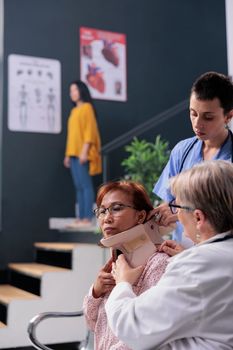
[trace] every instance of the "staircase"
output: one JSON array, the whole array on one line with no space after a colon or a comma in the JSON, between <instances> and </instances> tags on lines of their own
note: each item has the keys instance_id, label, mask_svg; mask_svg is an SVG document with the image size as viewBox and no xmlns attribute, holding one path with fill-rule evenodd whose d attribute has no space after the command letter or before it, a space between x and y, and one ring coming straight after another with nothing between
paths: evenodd
<instances>
[{"instance_id":1,"label":"staircase","mask_svg":"<svg viewBox=\"0 0 233 350\"><path fill-rule=\"evenodd\" d=\"M64 311L69 312L81 310L83 298L96 277L98 271L105 261L105 250L97 245L85 243L39 242L35 244L35 262L29 263L10 263L8 267L9 269L9 284L0 285L0 349L27 346L31 345L27 333L27 329L30 319L38 313L52 311ZM87 331L83 317L69 319L65 318L51 320L47 320L37 327L37 335L41 342L45 344L54 344L70 342L77 342L84 339Z\"/></svg>"}]
</instances>

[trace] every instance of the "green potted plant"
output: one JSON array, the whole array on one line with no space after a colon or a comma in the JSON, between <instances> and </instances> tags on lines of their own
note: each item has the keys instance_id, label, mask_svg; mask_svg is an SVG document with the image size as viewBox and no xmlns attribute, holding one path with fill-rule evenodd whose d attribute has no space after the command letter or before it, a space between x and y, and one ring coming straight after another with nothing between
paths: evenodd
<instances>
[{"instance_id":1,"label":"green potted plant","mask_svg":"<svg viewBox=\"0 0 233 350\"><path fill-rule=\"evenodd\" d=\"M160 135L158 135L154 142L149 142L143 139L141 140L135 137L131 143L124 148L129 154L128 158L124 159L121 163L125 171L125 178L142 183L145 187L152 201L153 202L157 201L158 204L159 198L155 196L152 192L153 187L155 183L158 179L162 171L168 160L170 152L168 148L168 142L161 139Z\"/></svg>"}]
</instances>

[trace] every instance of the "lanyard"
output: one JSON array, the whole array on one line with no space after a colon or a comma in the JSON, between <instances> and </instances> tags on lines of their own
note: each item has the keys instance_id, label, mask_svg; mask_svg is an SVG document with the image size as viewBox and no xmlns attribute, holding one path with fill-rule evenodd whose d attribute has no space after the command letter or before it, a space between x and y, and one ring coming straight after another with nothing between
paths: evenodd
<instances>
[{"instance_id":1,"label":"lanyard","mask_svg":"<svg viewBox=\"0 0 233 350\"><path fill-rule=\"evenodd\" d=\"M181 163L179 170L179 173L182 172L184 164L185 161L187 157L191 150L197 142L198 140L198 138L195 138L192 143L188 146L183 155ZM233 135L231 131L232 130L229 130L229 134L231 139L231 161L233 164ZM222 146L228 141L228 136L225 141Z\"/></svg>"}]
</instances>

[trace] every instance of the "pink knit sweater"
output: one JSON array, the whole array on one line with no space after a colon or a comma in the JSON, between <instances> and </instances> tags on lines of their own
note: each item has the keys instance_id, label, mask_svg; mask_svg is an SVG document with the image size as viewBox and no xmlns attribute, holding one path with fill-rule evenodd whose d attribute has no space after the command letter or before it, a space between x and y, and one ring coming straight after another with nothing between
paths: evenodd
<instances>
[{"instance_id":1,"label":"pink knit sweater","mask_svg":"<svg viewBox=\"0 0 233 350\"><path fill-rule=\"evenodd\" d=\"M103 297L97 298L93 298L92 293L92 287L89 295L85 296L83 306L85 316L88 326L90 330L94 331L95 335L95 350L130 350L126 345L117 338L115 336L112 332L107 323L107 319L105 311L105 304L109 295L108 293ZM164 253L158 253L156 252L149 258L141 275L137 283L137 285L133 286L134 294L139 295L141 294L146 290L157 283L161 277L165 270L168 262L168 255Z\"/></svg>"}]
</instances>

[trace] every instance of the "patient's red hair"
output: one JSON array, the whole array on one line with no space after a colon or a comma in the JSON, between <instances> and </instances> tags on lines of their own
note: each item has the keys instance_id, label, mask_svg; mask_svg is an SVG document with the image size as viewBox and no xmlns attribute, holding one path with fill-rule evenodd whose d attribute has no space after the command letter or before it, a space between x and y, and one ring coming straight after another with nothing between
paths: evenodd
<instances>
[{"instance_id":1,"label":"patient's red hair","mask_svg":"<svg viewBox=\"0 0 233 350\"><path fill-rule=\"evenodd\" d=\"M138 210L145 210L147 213L154 208L149 197L143 185L137 182L131 181L121 180L123 181L119 181L109 182L101 186L98 191L97 196L96 202L98 207L100 206L105 195L109 192L117 191L121 191L126 194L131 198L133 206Z\"/></svg>"}]
</instances>

